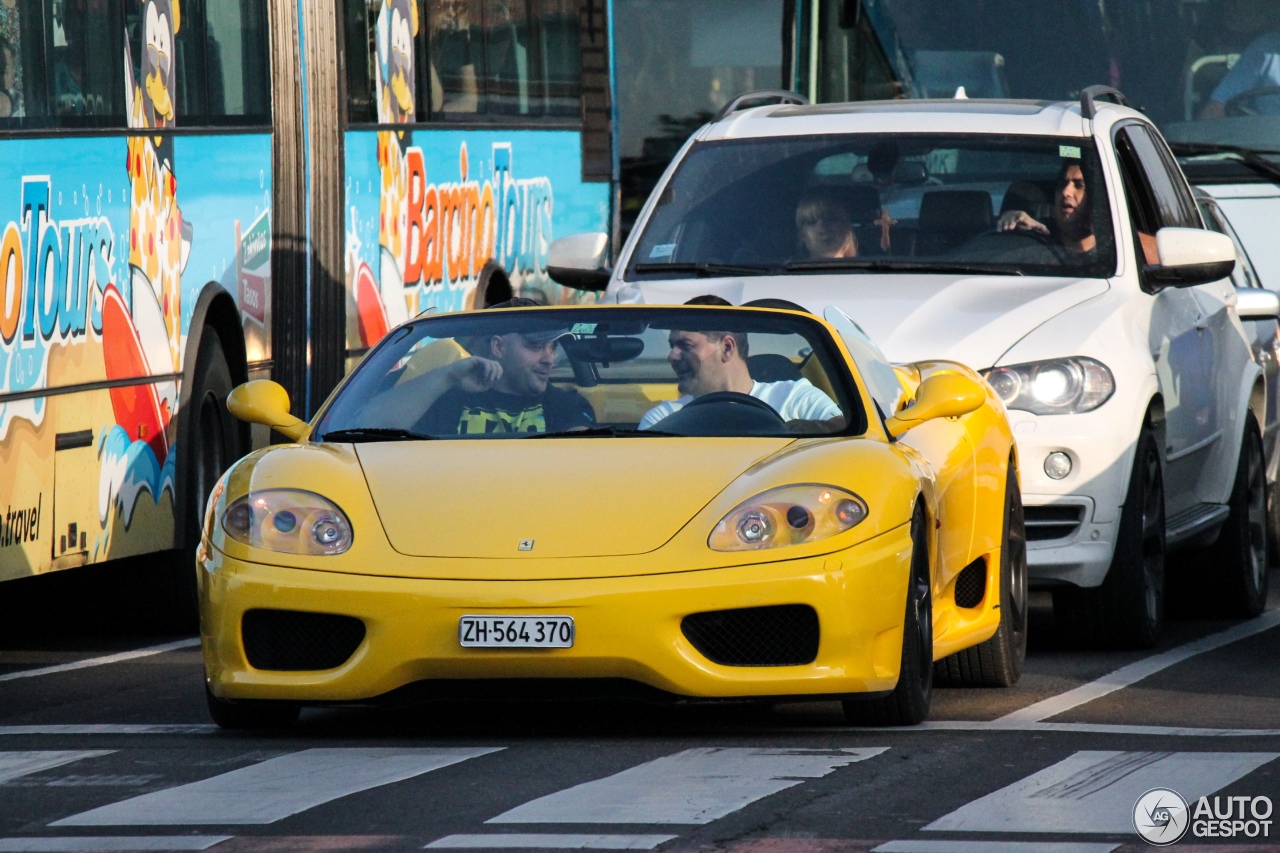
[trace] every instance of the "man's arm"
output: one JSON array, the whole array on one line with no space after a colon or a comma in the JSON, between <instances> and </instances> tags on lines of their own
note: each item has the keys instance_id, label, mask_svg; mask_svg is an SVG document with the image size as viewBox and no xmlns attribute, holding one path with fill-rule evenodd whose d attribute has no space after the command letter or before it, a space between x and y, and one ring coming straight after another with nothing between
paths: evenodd
<instances>
[{"instance_id":1,"label":"man's arm","mask_svg":"<svg viewBox=\"0 0 1280 853\"><path fill-rule=\"evenodd\" d=\"M435 369L386 390L375 396L366 406L366 411L378 425L393 428L411 429L441 396L455 388L474 393L489 390L502 375L502 366L496 361L479 357L469 357Z\"/></svg>"}]
</instances>

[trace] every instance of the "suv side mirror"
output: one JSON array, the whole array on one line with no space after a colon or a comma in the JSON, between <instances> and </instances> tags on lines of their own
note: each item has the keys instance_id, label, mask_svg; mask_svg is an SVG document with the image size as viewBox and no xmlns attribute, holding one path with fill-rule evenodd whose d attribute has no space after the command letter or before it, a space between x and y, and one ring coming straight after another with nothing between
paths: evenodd
<instances>
[{"instance_id":1,"label":"suv side mirror","mask_svg":"<svg viewBox=\"0 0 1280 853\"><path fill-rule=\"evenodd\" d=\"M1203 229L1167 227L1159 230L1155 236L1159 266L1145 265L1144 270L1147 281L1159 288L1195 286L1230 277L1236 263L1236 248L1229 236Z\"/></svg>"},{"instance_id":2,"label":"suv side mirror","mask_svg":"<svg viewBox=\"0 0 1280 853\"><path fill-rule=\"evenodd\" d=\"M986 399L986 392L981 384L964 375L947 373L930 376L919 385L914 402L886 421L886 428L890 435L895 438L926 421L946 417L956 417L970 413L981 407Z\"/></svg>"},{"instance_id":3,"label":"suv side mirror","mask_svg":"<svg viewBox=\"0 0 1280 853\"><path fill-rule=\"evenodd\" d=\"M291 414L289 394L280 384L269 380L254 380L238 386L231 391L227 399L228 410L237 418L246 422L266 425L297 442L306 432L309 425Z\"/></svg>"},{"instance_id":4,"label":"suv side mirror","mask_svg":"<svg viewBox=\"0 0 1280 853\"><path fill-rule=\"evenodd\" d=\"M1274 320L1280 318L1280 296L1269 290L1258 288L1235 288L1237 316L1242 320Z\"/></svg>"},{"instance_id":5,"label":"suv side mirror","mask_svg":"<svg viewBox=\"0 0 1280 853\"><path fill-rule=\"evenodd\" d=\"M606 288L612 271L606 267L608 235L598 232L571 235L554 240L548 248L547 273L553 280L564 286L587 291L601 291Z\"/></svg>"}]
</instances>

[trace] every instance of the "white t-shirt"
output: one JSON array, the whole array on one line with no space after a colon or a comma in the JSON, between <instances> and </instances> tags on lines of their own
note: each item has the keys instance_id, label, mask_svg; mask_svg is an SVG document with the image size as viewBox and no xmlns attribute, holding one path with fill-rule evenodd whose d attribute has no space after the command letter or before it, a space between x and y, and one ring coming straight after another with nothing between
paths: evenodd
<instances>
[{"instance_id":1,"label":"white t-shirt","mask_svg":"<svg viewBox=\"0 0 1280 853\"><path fill-rule=\"evenodd\" d=\"M827 420L841 415L841 410L825 393L806 379L765 383L753 382L749 395L768 403L785 421L798 420ZM639 429L649 429L661 420L679 410L694 398L691 394L672 401L663 401L645 414L639 424Z\"/></svg>"}]
</instances>

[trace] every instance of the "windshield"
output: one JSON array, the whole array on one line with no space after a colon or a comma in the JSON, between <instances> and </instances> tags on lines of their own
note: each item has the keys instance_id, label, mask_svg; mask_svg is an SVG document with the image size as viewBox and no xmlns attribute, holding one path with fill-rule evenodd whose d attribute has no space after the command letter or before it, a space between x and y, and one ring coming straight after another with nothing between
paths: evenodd
<instances>
[{"instance_id":1,"label":"windshield","mask_svg":"<svg viewBox=\"0 0 1280 853\"><path fill-rule=\"evenodd\" d=\"M1105 277L1115 270L1115 251L1105 187L1091 140L1061 137L961 135L851 134L826 136L774 137L702 143L690 150L659 199L630 260L627 279L698 275L746 275L754 273L848 271L940 272Z\"/></svg>"},{"instance_id":2,"label":"windshield","mask_svg":"<svg viewBox=\"0 0 1280 853\"><path fill-rule=\"evenodd\" d=\"M866 421L847 366L821 324L803 316L748 309L669 308L520 309L478 312L427 318L401 327L371 351L333 400L312 433L325 441L351 442L404 440L557 437L792 436L799 434L862 434Z\"/></svg>"},{"instance_id":3,"label":"windshield","mask_svg":"<svg viewBox=\"0 0 1280 853\"><path fill-rule=\"evenodd\" d=\"M1197 142L1269 151L1280 148L1280 2L1273 0L1062 0L1030 3L1025 0L973 0L961 3L936 0L885 0L863 4L856 27L840 26L839 3L826 4L822 28L823 72L818 81L818 97L825 102L853 99L886 76L897 80L902 95L951 98L962 85L967 96L1075 100L1086 85L1105 84L1122 90L1130 102L1154 120L1171 143ZM1272 180L1234 157L1204 154L1184 160L1184 167L1194 180ZM879 51L866 51L863 30L873 29Z\"/></svg>"}]
</instances>

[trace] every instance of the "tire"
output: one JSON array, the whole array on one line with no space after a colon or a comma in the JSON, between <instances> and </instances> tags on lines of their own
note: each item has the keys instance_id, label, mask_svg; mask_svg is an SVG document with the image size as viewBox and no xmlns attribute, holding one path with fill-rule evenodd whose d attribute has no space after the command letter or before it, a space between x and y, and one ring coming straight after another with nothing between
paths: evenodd
<instances>
[{"instance_id":1,"label":"tire","mask_svg":"<svg viewBox=\"0 0 1280 853\"><path fill-rule=\"evenodd\" d=\"M1054 591L1054 617L1059 633L1078 644L1141 649L1153 647L1158 641L1164 617L1165 593L1165 514L1160 452L1151 429L1148 424L1141 430L1136 444L1134 462L1123 507L1113 559L1103 583L1098 589L1063 589Z\"/></svg>"},{"instance_id":2,"label":"tire","mask_svg":"<svg viewBox=\"0 0 1280 853\"><path fill-rule=\"evenodd\" d=\"M932 577L928 547L926 518L922 509L917 508L911 522L912 555L910 580L907 591L901 666L897 685L889 696L870 700L844 700L843 707L846 720L852 724L874 726L898 726L915 725L926 719L930 711L933 676L933 644L931 587Z\"/></svg>"},{"instance_id":3,"label":"tire","mask_svg":"<svg viewBox=\"0 0 1280 853\"><path fill-rule=\"evenodd\" d=\"M934 665L934 683L938 685L969 687L1010 687L1020 679L1027 646L1028 614L1028 571L1026 538L1023 508L1015 463L1011 459L1007 473L1000 569L1000 601L1001 617L997 632L988 640L950 655Z\"/></svg>"},{"instance_id":4,"label":"tire","mask_svg":"<svg viewBox=\"0 0 1280 853\"><path fill-rule=\"evenodd\" d=\"M1210 588L1216 592L1218 609L1223 615L1245 618L1257 617L1265 607L1268 588L1268 568L1266 538L1267 516L1267 489L1263 448L1259 427L1252 414L1247 414L1239 459L1228 504L1230 513L1215 543L1209 548L1204 565L1210 567Z\"/></svg>"},{"instance_id":5,"label":"tire","mask_svg":"<svg viewBox=\"0 0 1280 853\"><path fill-rule=\"evenodd\" d=\"M287 727L296 721L300 712L300 707L294 703L263 701L227 701L214 696L207 686L205 690L208 710L214 723L221 728L229 730L270 729Z\"/></svg>"},{"instance_id":6,"label":"tire","mask_svg":"<svg viewBox=\"0 0 1280 853\"><path fill-rule=\"evenodd\" d=\"M190 394L181 404L188 409L187 428L175 450L181 454L178 461L185 469L186 500L179 503L187 507L186 516L175 519L175 527L180 530L184 546L157 563L151 591L153 621L163 630L188 633L197 630L199 618L196 558L207 499L217 480L243 452L243 430L226 407L226 399L234 386L229 367L218 335L211 328L205 328L200 341Z\"/></svg>"}]
</instances>

